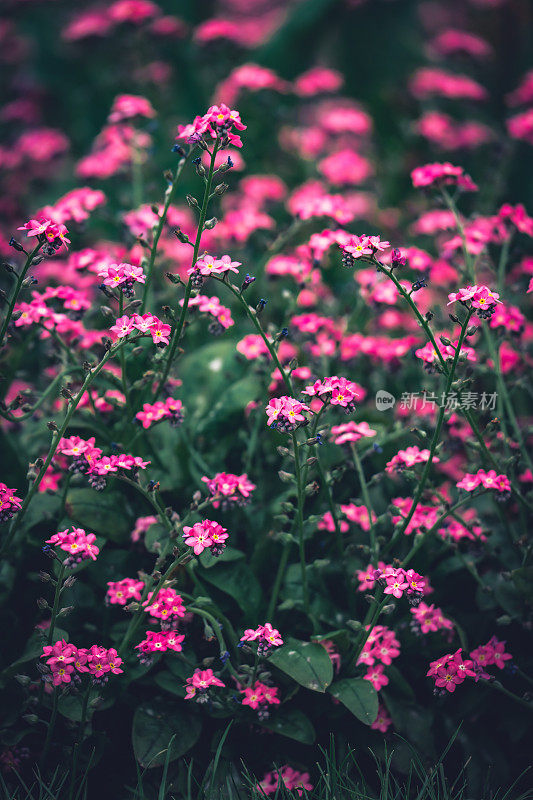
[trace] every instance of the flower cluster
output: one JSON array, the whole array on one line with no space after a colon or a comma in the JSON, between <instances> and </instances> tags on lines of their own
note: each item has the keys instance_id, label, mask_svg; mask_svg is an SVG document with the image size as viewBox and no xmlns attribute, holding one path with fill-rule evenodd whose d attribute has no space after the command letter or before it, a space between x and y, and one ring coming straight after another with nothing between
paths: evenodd
<instances>
[{"instance_id":1,"label":"flower cluster","mask_svg":"<svg viewBox=\"0 0 533 800\"><path fill-rule=\"evenodd\" d=\"M105 599L107 604L124 606L131 601L140 601L142 591L145 585L143 581L130 578L125 578L119 581L107 581L108 588Z\"/></svg>"},{"instance_id":2,"label":"flower cluster","mask_svg":"<svg viewBox=\"0 0 533 800\"><path fill-rule=\"evenodd\" d=\"M239 112L231 109L223 103L211 106L203 116L197 116L192 123L185 126L179 125L176 140L185 140L189 143L195 144L201 140L207 135L211 138L220 140L223 146L229 144L236 147L242 147L242 141L239 135L232 132L233 128L240 131L245 130L247 126L242 123Z\"/></svg>"},{"instance_id":3,"label":"flower cluster","mask_svg":"<svg viewBox=\"0 0 533 800\"><path fill-rule=\"evenodd\" d=\"M503 302L499 300L499 293L494 292L484 285L475 285L462 288L457 292L448 294L449 305L457 301L471 309L475 309L475 312L478 317L489 319L495 312L497 308L497 304Z\"/></svg>"},{"instance_id":4,"label":"flower cluster","mask_svg":"<svg viewBox=\"0 0 533 800\"><path fill-rule=\"evenodd\" d=\"M242 704L248 706L252 709L258 711L258 719L263 720L268 719L269 715L268 706L273 705L279 705L281 701L277 695L279 688L270 686L258 680L253 683L253 685L245 688L239 688L240 695L243 695Z\"/></svg>"},{"instance_id":5,"label":"flower cluster","mask_svg":"<svg viewBox=\"0 0 533 800\"><path fill-rule=\"evenodd\" d=\"M384 593L399 599L405 594L412 605L418 605L422 596L428 591L428 580L411 569L398 568L379 562L377 569L370 565L364 570L359 570L356 575L359 582L358 591L364 591L374 588L377 581L384 587Z\"/></svg>"},{"instance_id":6,"label":"flower cluster","mask_svg":"<svg viewBox=\"0 0 533 800\"><path fill-rule=\"evenodd\" d=\"M85 560L96 560L99 553L99 548L94 544L96 537L93 533L87 534L83 529L73 527L71 531L68 528L53 535L46 542L55 546L67 552L69 556L63 563L67 568L71 568Z\"/></svg>"},{"instance_id":7,"label":"flower cluster","mask_svg":"<svg viewBox=\"0 0 533 800\"><path fill-rule=\"evenodd\" d=\"M340 245L343 255L343 265L350 267L354 265L356 259L362 258L370 261L378 252L382 252L390 248L390 242L381 240L379 236L361 235L363 236L352 236L347 242Z\"/></svg>"},{"instance_id":8,"label":"flower cluster","mask_svg":"<svg viewBox=\"0 0 533 800\"><path fill-rule=\"evenodd\" d=\"M124 315L116 320L114 325L109 330L117 340L123 338L136 331L143 335L151 335L153 341L157 346L162 347L168 345L170 340L171 326L163 322L155 316L148 313L141 315L135 314L130 317Z\"/></svg>"},{"instance_id":9,"label":"flower cluster","mask_svg":"<svg viewBox=\"0 0 533 800\"><path fill-rule=\"evenodd\" d=\"M429 460L430 452L428 449L421 449L416 446L412 446L400 451L385 465L385 471L390 473L403 471L405 469L410 468L419 463L424 463ZM435 463L439 462L439 457L433 456L432 462Z\"/></svg>"},{"instance_id":10,"label":"flower cluster","mask_svg":"<svg viewBox=\"0 0 533 800\"><path fill-rule=\"evenodd\" d=\"M159 621L163 629L170 629L178 618L184 617L186 610L181 597L172 587L166 587L161 589L158 593L150 592L143 604L145 613L154 619Z\"/></svg>"},{"instance_id":11,"label":"flower cluster","mask_svg":"<svg viewBox=\"0 0 533 800\"><path fill-rule=\"evenodd\" d=\"M183 419L183 407L181 401L173 398L168 398L164 401L157 401L152 404L144 402L142 410L137 413L135 417L140 423L144 429L148 429L154 424L163 420L168 420L173 427L182 423Z\"/></svg>"},{"instance_id":12,"label":"flower cluster","mask_svg":"<svg viewBox=\"0 0 533 800\"><path fill-rule=\"evenodd\" d=\"M215 474L214 478L202 477L202 481L206 483L213 499L212 504L215 509L221 506L224 508L234 505L243 506L249 502L251 493L255 490L256 485L249 480L247 474L237 475L230 473L222 472Z\"/></svg>"},{"instance_id":13,"label":"flower cluster","mask_svg":"<svg viewBox=\"0 0 533 800\"><path fill-rule=\"evenodd\" d=\"M413 618L411 626L415 632L419 631L423 634L440 630L447 630L452 631L454 627L453 622L444 616L441 609L423 602L420 602L419 606L410 609Z\"/></svg>"},{"instance_id":14,"label":"flower cluster","mask_svg":"<svg viewBox=\"0 0 533 800\"><path fill-rule=\"evenodd\" d=\"M134 647L140 651L138 655L142 663L151 663L154 653L169 651L179 652L183 649L182 646L185 636L173 630L157 632L148 630L146 633L146 638Z\"/></svg>"},{"instance_id":15,"label":"flower cluster","mask_svg":"<svg viewBox=\"0 0 533 800\"><path fill-rule=\"evenodd\" d=\"M453 693L458 685L462 684L467 677L473 678L476 682L481 679L486 680L491 679L491 675L485 671L486 667L494 665L501 669L505 668L505 662L512 659L512 655L505 651L505 641L499 641L494 635L486 645L481 646L472 651L469 659L463 660L462 648L453 653L446 655L431 663L427 675L435 679L435 694Z\"/></svg>"},{"instance_id":16,"label":"flower cluster","mask_svg":"<svg viewBox=\"0 0 533 800\"><path fill-rule=\"evenodd\" d=\"M370 632L363 648L357 662L358 665L362 664L368 667L365 679L372 683L377 692L383 686L388 684L389 680L384 673L385 666L390 666L393 660L400 655L400 644L393 631L382 625L377 625L371 628L367 627Z\"/></svg>"},{"instance_id":17,"label":"flower cluster","mask_svg":"<svg viewBox=\"0 0 533 800\"><path fill-rule=\"evenodd\" d=\"M133 287L136 282L143 284L145 283L146 277L142 268L126 263L112 264L104 264L98 274L98 276L103 279L103 285L110 287L117 287L126 297L130 298L134 296L134 292Z\"/></svg>"},{"instance_id":18,"label":"flower cluster","mask_svg":"<svg viewBox=\"0 0 533 800\"><path fill-rule=\"evenodd\" d=\"M109 677L109 673L119 674L124 671L120 668L123 662L114 648L107 649L97 645L88 648L78 648L62 639L51 645L44 646L41 658L45 658L50 673L44 675L44 681L50 681L55 686L80 681L80 674L87 673L91 676L93 683L105 683Z\"/></svg>"},{"instance_id":19,"label":"flower cluster","mask_svg":"<svg viewBox=\"0 0 533 800\"><path fill-rule=\"evenodd\" d=\"M448 162L443 163L433 163L418 167L412 171L411 176L414 188L439 188L443 186L451 185L456 186L464 191L476 191L477 187L472 180L464 171L463 167L455 166Z\"/></svg>"},{"instance_id":20,"label":"flower cluster","mask_svg":"<svg viewBox=\"0 0 533 800\"><path fill-rule=\"evenodd\" d=\"M287 396L281 396L283 397L271 399L266 407L266 412L268 420L267 425L275 428L283 432L289 433L304 425L309 424L304 412L310 412L310 408L294 398Z\"/></svg>"},{"instance_id":21,"label":"flower cluster","mask_svg":"<svg viewBox=\"0 0 533 800\"><path fill-rule=\"evenodd\" d=\"M90 485L99 492L106 487L106 477L111 474L123 475L135 479L140 469L144 469L152 462L144 461L141 457L125 454L105 456L94 460L87 471Z\"/></svg>"},{"instance_id":22,"label":"flower cluster","mask_svg":"<svg viewBox=\"0 0 533 800\"><path fill-rule=\"evenodd\" d=\"M26 232L27 237L37 237L38 241L45 246L44 251L47 255L51 256L64 245L67 248L71 241L67 238L68 231L64 224L55 222L50 219L41 218L39 219L31 219L18 229Z\"/></svg>"},{"instance_id":23,"label":"flower cluster","mask_svg":"<svg viewBox=\"0 0 533 800\"><path fill-rule=\"evenodd\" d=\"M317 397L325 403L341 406L349 413L355 409L355 402L357 397L359 397L359 388L357 384L343 377L332 376L316 381L302 390L302 393L312 397Z\"/></svg>"},{"instance_id":24,"label":"flower cluster","mask_svg":"<svg viewBox=\"0 0 533 800\"><path fill-rule=\"evenodd\" d=\"M209 669L203 670L197 668L192 676L186 678L186 695L185 699L188 700L195 698L197 702L205 702L207 699L207 692L210 686L225 687L225 684L218 678L214 674L213 670Z\"/></svg>"},{"instance_id":25,"label":"flower cluster","mask_svg":"<svg viewBox=\"0 0 533 800\"><path fill-rule=\"evenodd\" d=\"M231 310L220 303L218 296L210 297L202 295L199 295L189 300L189 308L198 308L198 312L208 314L214 318L209 328L209 332L215 335L221 333L226 329L234 325L234 322L231 316ZM180 300L180 305L183 305L184 300Z\"/></svg>"},{"instance_id":26,"label":"flower cluster","mask_svg":"<svg viewBox=\"0 0 533 800\"><path fill-rule=\"evenodd\" d=\"M4 523L13 517L20 508L22 504L22 500L16 496L16 490L8 488L6 484L0 482L0 523Z\"/></svg>"},{"instance_id":27,"label":"flower cluster","mask_svg":"<svg viewBox=\"0 0 533 800\"><path fill-rule=\"evenodd\" d=\"M220 258L216 258L206 253L201 258L197 260L193 267L188 270L188 274L191 278L193 286L200 287L205 279L212 275L219 277L231 272L238 274L238 267L241 266L241 262L233 261L229 255L224 255Z\"/></svg>"},{"instance_id":28,"label":"flower cluster","mask_svg":"<svg viewBox=\"0 0 533 800\"><path fill-rule=\"evenodd\" d=\"M363 438L376 436L377 431L370 428L367 422L356 423L351 421L340 425L332 426L330 440L337 445L355 443Z\"/></svg>"},{"instance_id":29,"label":"flower cluster","mask_svg":"<svg viewBox=\"0 0 533 800\"><path fill-rule=\"evenodd\" d=\"M462 479L456 484L457 488L462 489L468 492L472 492L480 486L486 489L493 490L499 493L505 499L510 495L511 489L509 478L503 474L497 474L495 470L490 470L487 472L480 468L475 474L470 473L466 473Z\"/></svg>"},{"instance_id":30,"label":"flower cluster","mask_svg":"<svg viewBox=\"0 0 533 800\"><path fill-rule=\"evenodd\" d=\"M267 772L257 787L260 792L266 795L275 794L278 796L281 786L284 786L287 790L296 792L299 796L303 796L303 791L308 792L313 790L313 785L310 781L310 775L306 772L300 772L285 764L278 770Z\"/></svg>"},{"instance_id":31,"label":"flower cluster","mask_svg":"<svg viewBox=\"0 0 533 800\"><path fill-rule=\"evenodd\" d=\"M259 626L255 629L246 629L240 640L240 647L247 642L257 642L258 646L257 653L263 656L267 654L273 647L277 647L283 645L283 640L278 630L273 627L269 622Z\"/></svg>"},{"instance_id":32,"label":"flower cluster","mask_svg":"<svg viewBox=\"0 0 533 800\"><path fill-rule=\"evenodd\" d=\"M205 519L201 522L197 522L192 526L184 526L183 531L183 537L187 546L192 547L195 555L200 555L205 549L209 548L213 556L217 556L221 554L225 547L225 542L228 537L227 529L224 528L215 521Z\"/></svg>"}]
</instances>

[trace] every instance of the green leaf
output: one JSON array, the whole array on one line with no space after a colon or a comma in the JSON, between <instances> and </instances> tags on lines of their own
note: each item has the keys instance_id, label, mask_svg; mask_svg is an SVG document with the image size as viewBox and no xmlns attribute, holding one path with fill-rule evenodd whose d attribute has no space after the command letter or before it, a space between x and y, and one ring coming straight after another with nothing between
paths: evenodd
<instances>
[{"instance_id":1,"label":"green leaf","mask_svg":"<svg viewBox=\"0 0 533 800\"><path fill-rule=\"evenodd\" d=\"M199 557L199 560L202 566L207 569L225 562L232 562L243 559L246 555L240 550L228 546L227 545L219 556L213 556L209 549L204 550Z\"/></svg>"},{"instance_id":2,"label":"green leaf","mask_svg":"<svg viewBox=\"0 0 533 800\"><path fill-rule=\"evenodd\" d=\"M162 544L167 541L169 537L169 533L166 527L160 523L155 523L150 526L146 532L144 542L146 549L150 552L158 552L158 549L153 547L157 543Z\"/></svg>"},{"instance_id":3,"label":"green leaf","mask_svg":"<svg viewBox=\"0 0 533 800\"><path fill-rule=\"evenodd\" d=\"M133 720L132 739L135 756L140 765L145 768L151 768L161 766L165 761L170 741L173 736L169 761L175 760L192 748L199 738L202 726L201 719L183 708L183 704L175 704L160 700L142 704L136 709Z\"/></svg>"},{"instance_id":4,"label":"green leaf","mask_svg":"<svg viewBox=\"0 0 533 800\"><path fill-rule=\"evenodd\" d=\"M261 597L261 589L258 581L249 566L243 563L234 563L221 564L211 568L198 570L199 576L223 592L231 596L238 604L243 611L253 613L260 603Z\"/></svg>"},{"instance_id":5,"label":"green leaf","mask_svg":"<svg viewBox=\"0 0 533 800\"><path fill-rule=\"evenodd\" d=\"M527 566L525 567L521 567L512 571L511 575L517 591L529 600L533 599L533 566Z\"/></svg>"},{"instance_id":6,"label":"green leaf","mask_svg":"<svg viewBox=\"0 0 533 800\"><path fill-rule=\"evenodd\" d=\"M269 656L268 661L303 686L311 690L324 693L333 678L333 665L324 647L319 644L290 638L283 646L277 649Z\"/></svg>"},{"instance_id":7,"label":"green leaf","mask_svg":"<svg viewBox=\"0 0 533 800\"><path fill-rule=\"evenodd\" d=\"M332 695L336 699L343 703L360 721L367 725L371 725L376 719L378 712L378 697L377 693L369 681L362 678L354 678L350 679L345 679L335 682L328 690Z\"/></svg>"},{"instance_id":8,"label":"green leaf","mask_svg":"<svg viewBox=\"0 0 533 800\"><path fill-rule=\"evenodd\" d=\"M184 681L169 671L161 671L155 677L155 682L160 688L169 693L181 698L185 697Z\"/></svg>"},{"instance_id":9,"label":"green leaf","mask_svg":"<svg viewBox=\"0 0 533 800\"><path fill-rule=\"evenodd\" d=\"M314 728L308 717L304 715L301 711L295 709L287 711L276 711L268 720L261 722L262 727L276 733L308 745L313 744L316 736Z\"/></svg>"},{"instance_id":10,"label":"green leaf","mask_svg":"<svg viewBox=\"0 0 533 800\"><path fill-rule=\"evenodd\" d=\"M99 493L89 488L77 488L69 491L67 495L66 510L70 518L89 532L99 533L107 539L117 542L122 542L128 539L132 526L129 516L125 511L125 497L119 493L110 491L103 493Z\"/></svg>"},{"instance_id":11,"label":"green leaf","mask_svg":"<svg viewBox=\"0 0 533 800\"><path fill-rule=\"evenodd\" d=\"M61 715L70 720L76 722L81 722L83 706L83 693L71 694L60 696L58 702L58 710ZM92 689L89 695L88 705L89 711L86 717L90 717L91 702L96 699L99 695L98 689ZM108 698L98 706L99 710L111 707L115 702L113 698Z\"/></svg>"}]
</instances>

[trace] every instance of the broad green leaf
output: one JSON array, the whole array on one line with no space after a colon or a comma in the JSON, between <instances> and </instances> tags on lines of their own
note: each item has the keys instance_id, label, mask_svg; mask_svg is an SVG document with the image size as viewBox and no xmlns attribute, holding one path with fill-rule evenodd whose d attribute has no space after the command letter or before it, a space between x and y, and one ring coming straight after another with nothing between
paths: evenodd
<instances>
[{"instance_id":1,"label":"broad green leaf","mask_svg":"<svg viewBox=\"0 0 533 800\"><path fill-rule=\"evenodd\" d=\"M154 546L156 543L163 544L169 539L169 533L166 527L160 523L155 523L150 526L146 532L144 542L146 549L150 552L159 552Z\"/></svg>"},{"instance_id":2,"label":"broad green leaf","mask_svg":"<svg viewBox=\"0 0 533 800\"><path fill-rule=\"evenodd\" d=\"M227 546L219 556L213 556L209 549L204 550L199 557L200 564L207 569L225 562L231 562L243 559L246 555L240 550Z\"/></svg>"},{"instance_id":3,"label":"broad green leaf","mask_svg":"<svg viewBox=\"0 0 533 800\"><path fill-rule=\"evenodd\" d=\"M163 690L181 698L185 698L185 690L184 685L185 681L168 671L161 671L155 677L155 683Z\"/></svg>"},{"instance_id":4,"label":"broad green leaf","mask_svg":"<svg viewBox=\"0 0 533 800\"><path fill-rule=\"evenodd\" d=\"M333 678L333 665L324 647L320 644L289 638L285 644L273 651L268 660L272 664L284 672L304 687L319 692L325 692Z\"/></svg>"},{"instance_id":5,"label":"broad green leaf","mask_svg":"<svg viewBox=\"0 0 533 800\"><path fill-rule=\"evenodd\" d=\"M234 562L218 565L208 569L199 568L198 572L199 576L220 590L231 596L245 612L253 612L257 607L261 599L261 589L259 583L250 568L247 564Z\"/></svg>"},{"instance_id":6,"label":"broad green leaf","mask_svg":"<svg viewBox=\"0 0 533 800\"><path fill-rule=\"evenodd\" d=\"M77 722L81 721L83 706L83 692L75 694L68 694L59 697L58 704L58 710L61 715L72 721ZM89 710L86 714L86 718L90 718L91 713L91 702L99 696L98 688L90 690L88 705ZM108 698L98 706L99 710L111 707L115 702L113 698Z\"/></svg>"},{"instance_id":7,"label":"broad green leaf","mask_svg":"<svg viewBox=\"0 0 533 800\"><path fill-rule=\"evenodd\" d=\"M273 732L295 740L304 744L310 745L314 743L316 735L314 728L311 722L301 711L295 709L287 711L280 710L273 713L271 718L260 723L263 727Z\"/></svg>"},{"instance_id":8,"label":"broad green leaf","mask_svg":"<svg viewBox=\"0 0 533 800\"><path fill-rule=\"evenodd\" d=\"M141 704L135 711L133 722L132 739L135 756L141 767L150 768L161 766L165 761L170 741L173 737L169 761L175 760L192 748L199 738L202 726L201 719L184 708L185 703L173 703L160 700Z\"/></svg>"},{"instance_id":9,"label":"broad green leaf","mask_svg":"<svg viewBox=\"0 0 533 800\"><path fill-rule=\"evenodd\" d=\"M362 722L367 725L371 725L375 721L378 711L378 697L377 693L370 682L362 678L353 678L351 679L345 679L335 682L328 690L334 698L341 702Z\"/></svg>"},{"instance_id":10,"label":"broad green leaf","mask_svg":"<svg viewBox=\"0 0 533 800\"><path fill-rule=\"evenodd\" d=\"M126 504L125 497L118 492L112 491L99 493L90 488L77 488L69 491L67 495L66 510L70 518L88 532L100 533L107 539L118 542L127 540L132 527L132 523L125 509Z\"/></svg>"}]
</instances>

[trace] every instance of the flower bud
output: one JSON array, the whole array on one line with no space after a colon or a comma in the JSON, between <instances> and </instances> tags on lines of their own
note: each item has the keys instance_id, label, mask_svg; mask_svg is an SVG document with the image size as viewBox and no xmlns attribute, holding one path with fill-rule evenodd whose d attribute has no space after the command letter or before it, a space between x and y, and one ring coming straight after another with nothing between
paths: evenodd
<instances>
[{"instance_id":1,"label":"flower bud","mask_svg":"<svg viewBox=\"0 0 533 800\"><path fill-rule=\"evenodd\" d=\"M24 674L16 674L14 677L21 686L27 686L30 684L31 680L29 676Z\"/></svg>"},{"instance_id":2,"label":"flower bud","mask_svg":"<svg viewBox=\"0 0 533 800\"><path fill-rule=\"evenodd\" d=\"M37 605L39 609L43 611L48 609L49 605L46 599L42 597L38 598L37 599Z\"/></svg>"},{"instance_id":3,"label":"flower bud","mask_svg":"<svg viewBox=\"0 0 533 800\"><path fill-rule=\"evenodd\" d=\"M178 276L168 272L166 274L167 279L172 283L176 285L182 284L181 283L181 278Z\"/></svg>"},{"instance_id":4,"label":"flower bud","mask_svg":"<svg viewBox=\"0 0 533 800\"><path fill-rule=\"evenodd\" d=\"M228 184L224 183L221 183L216 186L214 190L214 194L219 197L223 195L227 192L229 188Z\"/></svg>"},{"instance_id":5,"label":"flower bud","mask_svg":"<svg viewBox=\"0 0 533 800\"><path fill-rule=\"evenodd\" d=\"M174 230L174 234L178 239L180 242L185 243L189 243L190 241L188 235L183 232L180 228L178 228Z\"/></svg>"},{"instance_id":6,"label":"flower bud","mask_svg":"<svg viewBox=\"0 0 533 800\"><path fill-rule=\"evenodd\" d=\"M214 217L207 220L204 224L204 229L208 230L212 230L216 225L218 221L216 217Z\"/></svg>"},{"instance_id":7,"label":"flower bud","mask_svg":"<svg viewBox=\"0 0 533 800\"><path fill-rule=\"evenodd\" d=\"M188 205L193 208L199 208L199 205L197 200L192 195L188 194L187 194L185 199Z\"/></svg>"},{"instance_id":8,"label":"flower bud","mask_svg":"<svg viewBox=\"0 0 533 800\"><path fill-rule=\"evenodd\" d=\"M295 481L295 479L293 475L283 470L279 470L278 475L281 481L285 483L290 483Z\"/></svg>"}]
</instances>

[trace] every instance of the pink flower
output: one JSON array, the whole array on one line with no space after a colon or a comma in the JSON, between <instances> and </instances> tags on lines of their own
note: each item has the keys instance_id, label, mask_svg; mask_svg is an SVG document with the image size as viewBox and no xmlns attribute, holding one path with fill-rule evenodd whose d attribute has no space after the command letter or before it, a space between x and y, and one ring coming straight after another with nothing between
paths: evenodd
<instances>
[{"instance_id":1,"label":"pink flower","mask_svg":"<svg viewBox=\"0 0 533 800\"><path fill-rule=\"evenodd\" d=\"M84 530L80 528L72 528L72 530L67 529L52 535L50 539L46 540L47 544L52 544L67 552L69 556L64 563L68 567L72 567L84 560L96 560L99 553L99 549L94 543L96 539L95 534L86 534Z\"/></svg>"},{"instance_id":2,"label":"pink flower","mask_svg":"<svg viewBox=\"0 0 533 800\"><path fill-rule=\"evenodd\" d=\"M385 733L392 724L391 718L386 709L384 705L380 704L378 710L378 714L374 722L370 725L371 729L379 731Z\"/></svg>"},{"instance_id":3,"label":"pink flower","mask_svg":"<svg viewBox=\"0 0 533 800\"><path fill-rule=\"evenodd\" d=\"M457 665L450 661L446 666L442 666L438 668L436 674L435 685L440 688L444 688L451 693L455 691L456 685L460 684L464 679L464 677L460 675Z\"/></svg>"},{"instance_id":4,"label":"pink flower","mask_svg":"<svg viewBox=\"0 0 533 800\"><path fill-rule=\"evenodd\" d=\"M211 548L211 552L215 555L219 555L225 546L225 542L228 537L227 530L214 521L208 520L204 520L195 524L191 527L186 525L183 529L183 536L186 545L193 547L194 553L198 556L204 549Z\"/></svg>"},{"instance_id":5,"label":"pink flower","mask_svg":"<svg viewBox=\"0 0 533 800\"><path fill-rule=\"evenodd\" d=\"M365 437L372 437L376 435L377 431L370 428L367 422L356 423L353 421L332 427L330 440L338 445L346 444L352 442L356 442Z\"/></svg>"},{"instance_id":6,"label":"pink flower","mask_svg":"<svg viewBox=\"0 0 533 800\"><path fill-rule=\"evenodd\" d=\"M116 339L124 338L128 335L134 330L134 326L133 319L125 315L116 320L115 325L110 328L110 333L113 333Z\"/></svg>"},{"instance_id":7,"label":"pink flower","mask_svg":"<svg viewBox=\"0 0 533 800\"><path fill-rule=\"evenodd\" d=\"M411 173L413 186L418 188L435 187L446 185L456 185L464 191L476 191L477 187L469 176L465 174L462 167L454 166L448 162L443 163L434 163L415 168Z\"/></svg>"},{"instance_id":8,"label":"pink flower","mask_svg":"<svg viewBox=\"0 0 533 800\"><path fill-rule=\"evenodd\" d=\"M131 95L120 95L115 98L110 114L108 118L109 122L114 123L135 117L143 117L149 119L156 117L156 113L149 100L141 96Z\"/></svg>"},{"instance_id":9,"label":"pink flower","mask_svg":"<svg viewBox=\"0 0 533 800\"><path fill-rule=\"evenodd\" d=\"M123 606L132 600L141 601L141 594L144 587L144 582L130 578L125 578L120 581L107 583L108 587L106 598L106 603L113 604L117 604Z\"/></svg>"},{"instance_id":10,"label":"pink flower","mask_svg":"<svg viewBox=\"0 0 533 800\"><path fill-rule=\"evenodd\" d=\"M282 431L289 432L296 429L301 423L307 421L304 412L309 412L310 410L308 406L289 396L284 396L270 400L266 410L268 426L274 426Z\"/></svg>"},{"instance_id":11,"label":"pink flower","mask_svg":"<svg viewBox=\"0 0 533 800\"><path fill-rule=\"evenodd\" d=\"M249 705L253 710L257 709L264 699L264 696L260 687L255 688L249 687L242 692L245 696L241 703L244 705Z\"/></svg>"},{"instance_id":12,"label":"pink flower","mask_svg":"<svg viewBox=\"0 0 533 800\"><path fill-rule=\"evenodd\" d=\"M389 679L384 673L384 666L378 663L377 665L371 666L363 677L370 682L376 691L379 691L384 686L388 685Z\"/></svg>"},{"instance_id":13,"label":"pink flower","mask_svg":"<svg viewBox=\"0 0 533 800\"><path fill-rule=\"evenodd\" d=\"M6 484L0 482L0 523L6 522L14 516L20 508L22 504L22 500L16 495L16 490L8 488Z\"/></svg>"},{"instance_id":14,"label":"pink flower","mask_svg":"<svg viewBox=\"0 0 533 800\"><path fill-rule=\"evenodd\" d=\"M154 317L154 322L150 328L150 333L155 344L159 346L169 345L169 336L171 332L171 325L163 323L158 319Z\"/></svg>"}]
</instances>

